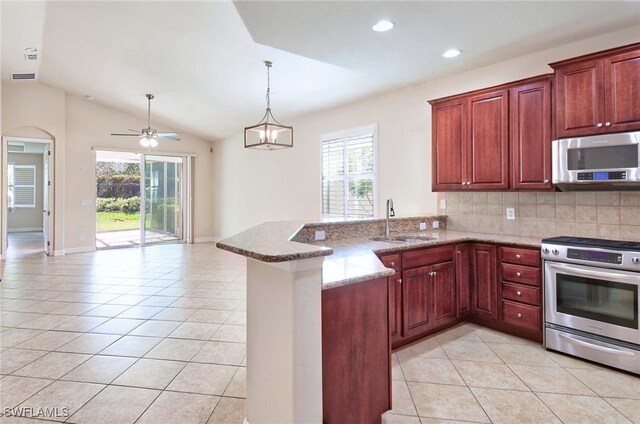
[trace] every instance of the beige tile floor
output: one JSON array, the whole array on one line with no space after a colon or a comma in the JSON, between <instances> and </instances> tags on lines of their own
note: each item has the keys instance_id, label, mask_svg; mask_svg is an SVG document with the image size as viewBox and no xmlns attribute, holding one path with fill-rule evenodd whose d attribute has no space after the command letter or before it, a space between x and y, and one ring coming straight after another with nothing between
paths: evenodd
<instances>
[{"instance_id":1,"label":"beige tile floor","mask_svg":"<svg viewBox=\"0 0 640 424\"><path fill-rule=\"evenodd\" d=\"M166 245L137 249L124 249L48 258L39 254L16 257L0 264L2 279L0 298L0 413L5 408L67 408L50 421L77 423L209 423L242 423L245 415L245 279L243 258L216 249L212 244ZM467 323L394 352L393 383L394 409L383 416L383 422L420 424L467 422L523 423L640 423L640 378L550 352L541 346ZM4 416L0 422L30 422Z\"/></svg>"}]
</instances>

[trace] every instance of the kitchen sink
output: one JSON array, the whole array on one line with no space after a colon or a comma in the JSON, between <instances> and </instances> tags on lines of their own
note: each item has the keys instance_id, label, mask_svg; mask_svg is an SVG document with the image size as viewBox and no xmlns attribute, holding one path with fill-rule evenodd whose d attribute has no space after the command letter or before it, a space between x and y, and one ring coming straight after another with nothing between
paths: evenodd
<instances>
[{"instance_id":1,"label":"kitchen sink","mask_svg":"<svg viewBox=\"0 0 640 424\"><path fill-rule=\"evenodd\" d=\"M372 240L376 241L380 241L394 243L417 243L425 241L432 240L433 237L424 236L406 235L397 235L399 236L385 237L386 236L373 237Z\"/></svg>"}]
</instances>

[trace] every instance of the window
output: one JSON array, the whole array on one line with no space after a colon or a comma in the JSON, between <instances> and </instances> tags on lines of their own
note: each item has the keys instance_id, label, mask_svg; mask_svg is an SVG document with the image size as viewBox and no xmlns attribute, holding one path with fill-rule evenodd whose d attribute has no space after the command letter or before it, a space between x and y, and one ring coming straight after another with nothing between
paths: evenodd
<instances>
[{"instance_id":1,"label":"window","mask_svg":"<svg viewBox=\"0 0 640 424\"><path fill-rule=\"evenodd\" d=\"M10 208L36 208L36 165L23 165L9 164L8 171L8 195Z\"/></svg>"},{"instance_id":2,"label":"window","mask_svg":"<svg viewBox=\"0 0 640 424\"><path fill-rule=\"evenodd\" d=\"M374 217L376 210L376 153L377 131L376 124L363 127L322 135L322 211L324 217L359 218L369 218Z\"/></svg>"}]
</instances>

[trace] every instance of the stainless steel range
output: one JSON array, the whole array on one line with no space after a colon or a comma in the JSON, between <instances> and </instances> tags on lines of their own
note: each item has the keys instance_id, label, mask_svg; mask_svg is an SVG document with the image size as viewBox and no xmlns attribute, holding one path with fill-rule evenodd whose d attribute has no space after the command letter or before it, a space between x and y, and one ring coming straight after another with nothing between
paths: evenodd
<instances>
[{"instance_id":1,"label":"stainless steel range","mask_svg":"<svg viewBox=\"0 0 640 424\"><path fill-rule=\"evenodd\" d=\"M640 374L640 338L639 315L640 291L640 242L630 242L569 237L555 237L542 240L542 257L544 261L545 315L545 347L632 372Z\"/></svg>"}]
</instances>

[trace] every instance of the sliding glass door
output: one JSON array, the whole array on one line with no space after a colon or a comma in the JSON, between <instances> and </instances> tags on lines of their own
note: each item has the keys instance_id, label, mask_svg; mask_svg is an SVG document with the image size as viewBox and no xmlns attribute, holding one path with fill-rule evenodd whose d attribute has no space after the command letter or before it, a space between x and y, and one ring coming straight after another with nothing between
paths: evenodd
<instances>
[{"instance_id":1,"label":"sliding glass door","mask_svg":"<svg viewBox=\"0 0 640 424\"><path fill-rule=\"evenodd\" d=\"M149 244L181 240L183 239L182 193L183 157L179 156L164 156L144 155L144 175L143 179L144 207L142 231L142 238L143 244Z\"/></svg>"}]
</instances>

